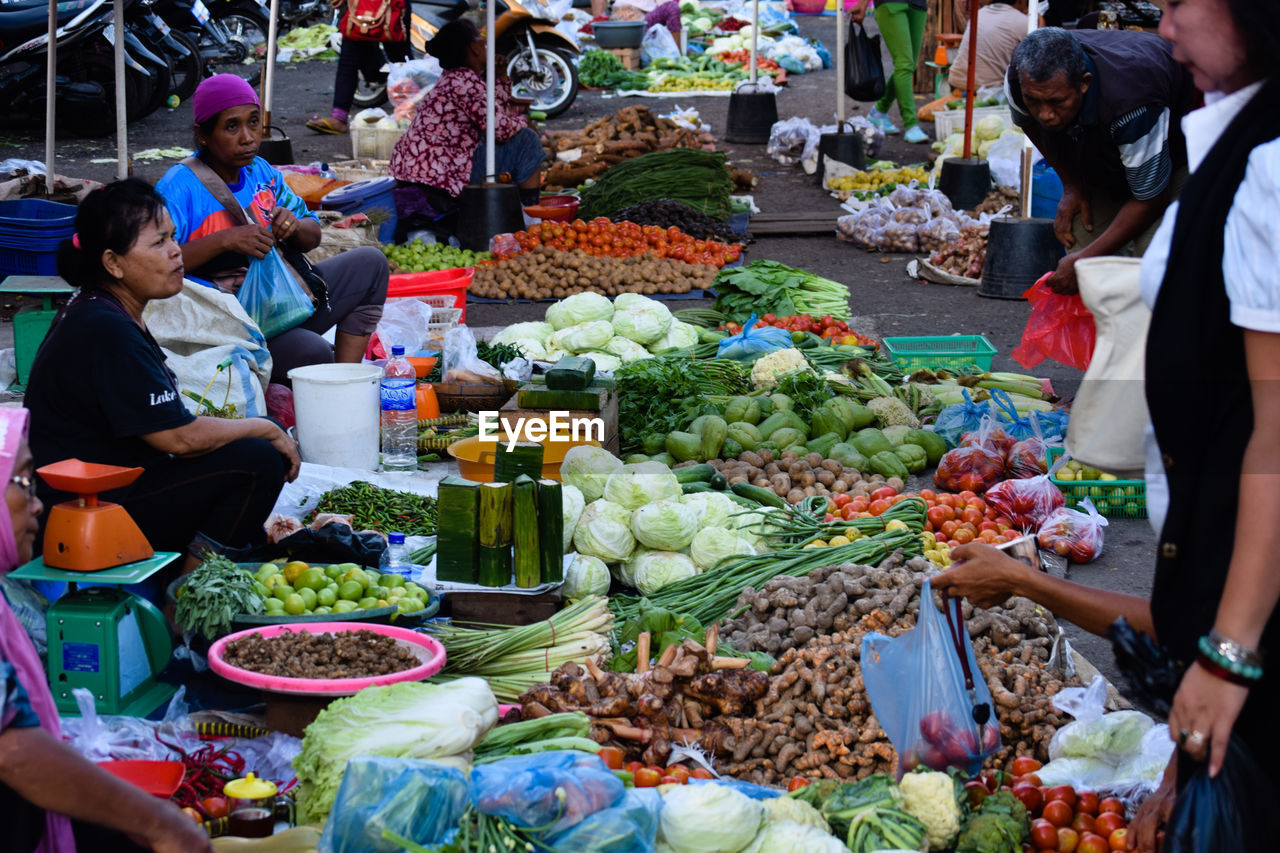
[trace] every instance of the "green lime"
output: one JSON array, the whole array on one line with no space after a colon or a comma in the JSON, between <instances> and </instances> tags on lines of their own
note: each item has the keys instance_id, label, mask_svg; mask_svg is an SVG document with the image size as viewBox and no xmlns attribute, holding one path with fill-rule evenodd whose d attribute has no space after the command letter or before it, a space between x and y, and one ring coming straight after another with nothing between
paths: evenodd
<instances>
[{"instance_id":1,"label":"green lime","mask_svg":"<svg viewBox=\"0 0 1280 853\"><path fill-rule=\"evenodd\" d=\"M285 601L290 595L294 594L293 588L287 584L281 583L272 588L272 595L278 600Z\"/></svg>"},{"instance_id":2,"label":"green lime","mask_svg":"<svg viewBox=\"0 0 1280 853\"><path fill-rule=\"evenodd\" d=\"M325 567L324 572L327 578L332 579L337 579L342 575L344 570L338 564L331 564Z\"/></svg>"},{"instance_id":3,"label":"green lime","mask_svg":"<svg viewBox=\"0 0 1280 853\"><path fill-rule=\"evenodd\" d=\"M363 589L367 589L371 584L369 577L364 571L358 568L354 568L346 571L341 578L344 583L353 581L359 583Z\"/></svg>"},{"instance_id":4,"label":"green lime","mask_svg":"<svg viewBox=\"0 0 1280 853\"><path fill-rule=\"evenodd\" d=\"M366 610L369 609L373 609L379 606L376 598L370 597L366 597L359 600L358 605L358 609Z\"/></svg>"},{"instance_id":5,"label":"green lime","mask_svg":"<svg viewBox=\"0 0 1280 853\"><path fill-rule=\"evenodd\" d=\"M284 613L284 602L274 598L269 598L264 602L265 612L271 615L278 615Z\"/></svg>"},{"instance_id":6,"label":"green lime","mask_svg":"<svg viewBox=\"0 0 1280 853\"><path fill-rule=\"evenodd\" d=\"M411 597L405 589L401 588L396 588L391 590L388 599L391 601L397 601L405 597Z\"/></svg>"},{"instance_id":7,"label":"green lime","mask_svg":"<svg viewBox=\"0 0 1280 853\"><path fill-rule=\"evenodd\" d=\"M346 580L341 586L339 590L338 597L343 600L353 602L358 601L364 594L364 587L358 581L352 580Z\"/></svg>"},{"instance_id":8,"label":"green lime","mask_svg":"<svg viewBox=\"0 0 1280 853\"><path fill-rule=\"evenodd\" d=\"M317 605L318 595L315 590L307 587L303 587L297 593L302 599L307 610L311 610Z\"/></svg>"},{"instance_id":9,"label":"green lime","mask_svg":"<svg viewBox=\"0 0 1280 853\"><path fill-rule=\"evenodd\" d=\"M301 615L306 609L303 597L297 593L292 593L284 601L284 612L290 615Z\"/></svg>"},{"instance_id":10,"label":"green lime","mask_svg":"<svg viewBox=\"0 0 1280 853\"><path fill-rule=\"evenodd\" d=\"M398 612L403 613L409 613L418 612L424 609L425 605L415 597L411 596L406 596L398 601Z\"/></svg>"},{"instance_id":11,"label":"green lime","mask_svg":"<svg viewBox=\"0 0 1280 853\"><path fill-rule=\"evenodd\" d=\"M259 581L254 581L254 587L255 591L261 598L266 599L271 597L271 590L265 585Z\"/></svg>"},{"instance_id":12,"label":"green lime","mask_svg":"<svg viewBox=\"0 0 1280 853\"><path fill-rule=\"evenodd\" d=\"M351 612L357 609L357 605L354 601L346 600L339 600L333 605L332 612L337 613L346 613Z\"/></svg>"},{"instance_id":13,"label":"green lime","mask_svg":"<svg viewBox=\"0 0 1280 853\"><path fill-rule=\"evenodd\" d=\"M269 577L280 572L280 566L273 563L263 563L257 570L254 577L259 581L265 583Z\"/></svg>"},{"instance_id":14,"label":"green lime","mask_svg":"<svg viewBox=\"0 0 1280 853\"><path fill-rule=\"evenodd\" d=\"M320 606L327 607L332 607L338 599L337 591L327 587L321 590L316 594L317 602Z\"/></svg>"},{"instance_id":15,"label":"green lime","mask_svg":"<svg viewBox=\"0 0 1280 853\"><path fill-rule=\"evenodd\" d=\"M369 579L370 586L378 586L383 584L383 576L377 571L370 569L365 569L365 573Z\"/></svg>"},{"instance_id":16,"label":"green lime","mask_svg":"<svg viewBox=\"0 0 1280 853\"><path fill-rule=\"evenodd\" d=\"M331 613L332 609L327 606L319 606L314 609L313 614L316 615L326 615Z\"/></svg>"},{"instance_id":17,"label":"green lime","mask_svg":"<svg viewBox=\"0 0 1280 853\"><path fill-rule=\"evenodd\" d=\"M430 596L427 590L420 587L409 591L409 594L421 601L425 602L429 600Z\"/></svg>"},{"instance_id":18,"label":"green lime","mask_svg":"<svg viewBox=\"0 0 1280 853\"><path fill-rule=\"evenodd\" d=\"M323 569L315 567L308 569L301 573L294 585L300 588L306 588L316 591L323 588L327 585L328 580Z\"/></svg>"},{"instance_id":19,"label":"green lime","mask_svg":"<svg viewBox=\"0 0 1280 853\"><path fill-rule=\"evenodd\" d=\"M381 579L381 585L390 588L397 588L405 586L406 581L403 575L392 573L387 573Z\"/></svg>"},{"instance_id":20,"label":"green lime","mask_svg":"<svg viewBox=\"0 0 1280 853\"><path fill-rule=\"evenodd\" d=\"M387 586L379 585L370 590L370 596L380 599L384 599L388 598L390 594L390 590Z\"/></svg>"}]
</instances>

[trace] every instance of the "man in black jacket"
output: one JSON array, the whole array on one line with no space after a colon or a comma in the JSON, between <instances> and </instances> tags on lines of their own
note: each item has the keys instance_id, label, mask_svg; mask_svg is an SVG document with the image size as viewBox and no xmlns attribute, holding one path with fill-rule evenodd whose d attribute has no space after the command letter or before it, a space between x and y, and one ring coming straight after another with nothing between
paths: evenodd
<instances>
[{"instance_id":1,"label":"man in black jacket","mask_svg":"<svg viewBox=\"0 0 1280 853\"><path fill-rule=\"evenodd\" d=\"M1045 27L1026 37L1015 50L1005 80L1012 116L1061 178L1064 190L1055 221L1055 234L1069 250L1049 283L1058 292L1076 292L1074 265L1080 258L1144 251L1167 205L1173 200L1186 177L1186 151L1180 123L1195 101L1194 85L1186 69L1173 58L1169 45L1154 34L1131 31L1066 30Z\"/></svg>"}]
</instances>

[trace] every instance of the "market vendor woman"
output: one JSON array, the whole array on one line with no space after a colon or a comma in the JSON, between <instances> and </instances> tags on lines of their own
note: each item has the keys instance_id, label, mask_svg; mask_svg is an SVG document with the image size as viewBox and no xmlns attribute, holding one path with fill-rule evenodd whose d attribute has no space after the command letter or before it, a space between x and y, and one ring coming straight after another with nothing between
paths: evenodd
<instances>
[{"instance_id":1,"label":"market vendor woman","mask_svg":"<svg viewBox=\"0 0 1280 853\"><path fill-rule=\"evenodd\" d=\"M398 182L395 192L397 214L403 226L414 219L428 225L453 214L464 186L485 181L485 147L482 143L486 125L486 43L470 20L462 19L446 24L427 45L427 51L438 60L444 70L433 89L418 106L411 125L393 148L388 171ZM536 204L540 194L541 168L546 156L537 133L528 127L525 103L513 99L510 80L503 75L495 81L495 165L498 175L506 174L520 188L522 205Z\"/></svg>"},{"instance_id":2,"label":"market vendor woman","mask_svg":"<svg viewBox=\"0 0 1280 853\"><path fill-rule=\"evenodd\" d=\"M234 294L242 282L249 258L263 258L274 246L306 252L318 247L322 236L317 218L288 187L281 172L257 156L263 127L257 94L242 78L227 73L204 79L192 98L198 161L214 173L206 177L224 183L236 203L247 210L255 206L270 218L270 229L254 224L239 225L193 169L185 163L173 166L156 185L170 212L188 276ZM375 247L358 247L315 265L327 286L328 306L320 305L308 320L267 340L272 359L272 382L287 384L287 372L297 366L334 362L359 363L381 315L389 278L387 258ZM336 323L337 329L333 346L322 335Z\"/></svg>"},{"instance_id":3,"label":"market vendor woman","mask_svg":"<svg viewBox=\"0 0 1280 853\"><path fill-rule=\"evenodd\" d=\"M245 548L265 541L263 525L285 481L296 478L300 462L296 443L271 420L260 418L226 419L193 416L184 407L163 352L143 324L143 311L150 300L172 297L182 289L184 266L164 200L144 181L129 179L93 191L78 207L75 236L63 244L59 256L59 275L80 289L56 318L33 363L25 399L32 419L32 445L37 467L67 459L147 469L131 486L105 494L105 498L123 504L156 550L187 552L192 566L199 543ZM71 498L51 491L40 480L41 496L47 503Z\"/></svg>"}]
</instances>

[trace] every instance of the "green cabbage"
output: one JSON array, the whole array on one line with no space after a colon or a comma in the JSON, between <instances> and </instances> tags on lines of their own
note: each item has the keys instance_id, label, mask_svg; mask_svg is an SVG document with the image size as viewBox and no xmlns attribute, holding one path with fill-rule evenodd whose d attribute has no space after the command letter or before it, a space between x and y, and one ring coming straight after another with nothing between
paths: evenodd
<instances>
[{"instance_id":1,"label":"green cabbage","mask_svg":"<svg viewBox=\"0 0 1280 853\"><path fill-rule=\"evenodd\" d=\"M564 572L562 591L563 596L569 599L578 599L590 595L607 595L610 585L610 574L606 565L598 558L590 555L576 554Z\"/></svg>"},{"instance_id":2,"label":"green cabbage","mask_svg":"<svg viewBox=\"0 0 1280 853\"><path fill-rule=\"evenodd\" d=\"M688 556L678 552L661 550L645 550L631 561L629 569L632 573L636 589L645 595L651 595L666 586L677 581L697 575L699 570Z\"/></svg>"},{"instance_id":3,"label":"green cabbage","mask_svg":"<svg viewBox=\"0 0 1280 853\"><path fill-rule=\"evenodd\" d=\"M513 343L521 339L529 339L538 340L544 347L555 330L550 323L539 321L513 323L499 332L490 340L492 344Z\"/></svg>"},{"instance_id":4,"label":"green cabbage","mask_svg":"<svg viewBox=\"0 0 1280 853\"><path fill-rule=\"evenodd\" d=\"M1135 756L1140 748L1143 737L1155 723L1151 718L1139 711L1115 711L1095 719L1084 721L1078 720L1063 727L1054 735L1049 747L1050 760L1066 757L1091 758L1114 764L1119 764Z\"/></svg>"},{"instance_id":5,"label":"green cabbage","mask_svg":"<svg viewBox=\"0 0 1280 853\"><path fill-rule=\"evenodd\" d=\"M624 362L619 358L613 354L591 351L579 353L581 356L592 360L595 364L598 372L612 372L618 370Z\"/></svg>"},{"instance_id":6,"label":"green cabbage","mask_svg":"<svg viewBox=\"0 0 1280 853\"><path fill-rule=\"evenodd\" d=\"M678 551L689 546L698 528L698 520L694 511L677 500L668 499L649 503L634 510L631 519L632 533L640 544L650 548L672 551Z\"/></svg>"},{"instance_id":7,"label":"green cabbage","mask_svg":"<svg viewBox=\"0 0 1280 853\"><path fill-rule=\"evenodd\" d=\"M546 320L556 331L575 325L595 321L611 321L615 308L608 298L594 292L588 291L570 296L550 306L546 313Z\"/></svg>"},{"instance_id":8,"label":"green cabbage","mask_svg":"<svg viewBox=\"0 0 1280 853\"><path fill-rule=\"evenodd\" d=\"M305 730L301 751L292 763L298 777L297 806L299 820L306 823L324 823L334 803L348 760L358 756L382 756L431 760L469 772L472 747L498 723L498 703L485 680L467 676L444 684L409 682L367 688L327 706Z\"/></svg>"},{"instance_id":9,"label":"green cabbage","mask_svg":"<svg viewBox=\"0 0 1280 853\"><path fill-rule=\"evenodd\" d=\"M587 505L579 519L574 534L574 545L579 553L597 557L608 564L623 561L630 557L635 545L635 541L630 529L630 510L602 498Z\"/></svg>"},{"instance_id":10,"label":"green cabbage","mask_svg":"<svg viewBox=\"0 0 1280 853\"><path fill-rule=\"evenodd\" d=\"M651 357L651 352L633 341L623 337L613 337L605 347L608 352L620 358L623 364L629 363Z\"/></svg>"},{"instance_id":11,"label":"green cabbage","mask_svg":"<svg viewBox=\"0 0 1280 853\"><path fill-rule=\"evenodd\" d=\"M788 821L817 828L826 833L830 831L829 825L818 810L806 801L784 796L763 800L769 815L770 823L781 821Z\"/></svg>"},{"instance_id":12,"label":"green cabbage","mask_svg":"<svg viewBox=\"0 0 1280 853\"><path fill-rule=\"evenodd\" d=\"M744 510L721 492L697 492L681 496L680 501L695 512L698 528L717 527L730 527L729 518Z\"/></svg>"},{"instance_id":13,"label":"green cabbage","mask_svg":"<svg viewBox=\"0 0 1280 853\"><path fill-rule=\"evenodd\" d=\"M671 498L678 499L682 493L680 483L670 469L661 463L651 461L624 465L611 474L604 486L603 497L630 510L635 510L648 503Z\"/></svg>"},{"instance_id":14,"label":"green cabbage","mask_svg":"<svg viewBox=\"0 0 1280 853\"><path fill-rule=\"evenodd\" d=\"M563 551L567 553L571 550L574 532L579 518L585 506L586 502L582 491L574 485L562 484L563 547Z\"/></svg>"},{"instance_id":15,"label":"green cabbage","mask_svg":"<svg viewBox=\"0 0 1280 853\"><path fill-rule=\"evenodd\" d=\"M614 335L612 325L604 321L592 321L563 328L553 333L549 341L549 348L560 348L573 353L605 347Z\"/></svg>"},{"instance_id":16,"label":"green cabbage","mask_svg":"<svg viewBox=\"0 0 1280 853\"><path fill-rule=\"evenodd\" d=\"M838 839L819 827L786 819L771 818L743 853L849 853L849 849ZM789 801L789 797L778 797L763 801L767 804L779 801Z\"/></svg>"},{"instance_id":17,"label":"green cabbage","mask_svg":"<svg viewBox=\"0 0 1280 853\"><path fill-rule=\"evenodd\" d=\"M648 345L648 352L657 353L667 349L693 347L700 341L697 327L674 319L668 330L662 337Z\"/></svg>"},{"instance_id":18,"label":"green cabbage","mask_svg":"<svg viewBox=\"0 0 1280 853\"><path fill-rule=\"evenodd\" d=\"M978 140L993 140L998 139L1004 129L1004 123L1000 116L992 115L988 115L974 123L974 133Z\"/></svg>"},{"instance_id":19,"label":"green cabbage","mask_svg":"<svg viewBox=\"0 0 1280 853\"><path fill-rule=\"evenodd\" d=\"M659 822L658 840L671 848L674 853L739 853L753 841L768 815L764 805L725 785L701 784L675 787L665 795Z\"/></svg>"},{"instance_id":20,"label":"green cabbage","mask_svg":"<svg viewBox=\"0 0 1280 853\"><path fill-rule=\"evenodd\" d=\"M560 470L562 481L565 485L573 486L580 490L584 501L588 502L596 500L603 496L605 485L612 475L623 467L622 461L602 448L592 445L579 445L568 450L561 464Z\"/></svg>"},{"instance_id":21,"label":"green cabbage","mask_svg":"<svg viewBox=\"0 0 1280 853\"><path fill-rule=\"evenodd\" d=\"M670 310L660 302L642 297L636 297L645 301L631 300L625 303L626 307L617 307L612 320L613 333L642 345L649 345L663 337L674 322Z\"/></svg>"},{"instance_id":22,"label":"green cabbage","mask_svg":"<svg viewBox=\"0 0 1280 853\"><path fill-rule=\"evenodd\" d=\"M693 538L690 547L690 553L695 564L704 570L709 570L725 558L740 555L755 555L755 548L746 539L734 532L723 528L713 527L700 530Z\"/></svg>"}]
</instances>

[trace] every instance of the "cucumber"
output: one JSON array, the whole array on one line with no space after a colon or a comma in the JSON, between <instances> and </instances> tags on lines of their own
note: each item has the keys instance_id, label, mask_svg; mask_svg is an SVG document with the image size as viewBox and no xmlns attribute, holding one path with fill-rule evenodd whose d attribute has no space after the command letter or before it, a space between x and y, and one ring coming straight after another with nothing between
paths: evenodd
<instances>
[{"instance_id":1,"label":"cucumber","mask_svg":"<svg viewBox=\"0 0 1280 853\"><path fill-rule=\"evenodd\" d=\"M712 490L711 486L704 482L698 481L681 484L682 494L702 493L711 492Z\"/></svg>"},{"instance_id":2,"label":"cucumber","mask_svg":"<svg viewBox=\"0 0 1280 853\"><path fill-rule=\"evenodd\" d=\"M731 486L731 490L739 496L753 500L761 505L785 509L788 505L786 501L771 490L746 483L736 483Z\"/></svg>"},{"instance_id":3,"label":"cucumber","mask_svg":"<svg viewBox=\"0 0 1280 853\"><path fill-rule=\"evenodd\" d=\"M680 484L699 482L708 482L717 472L713 466L706 463L673 468L673 473Z\"/></svg>"},{"instance_id":4,"label":"cucumber","mask_svg":"<svg viewBox=\"0 0 1280 853\"><path fill-rule=\"evenodd\" d=\"M726 477L717 471L710 479L708 483L713 490L723 491L728 488L728 482Z\"/></svg>"}]
</instances>

